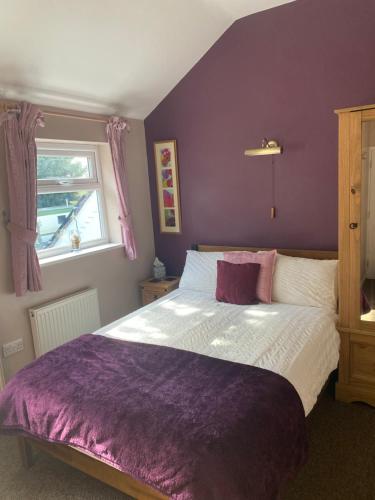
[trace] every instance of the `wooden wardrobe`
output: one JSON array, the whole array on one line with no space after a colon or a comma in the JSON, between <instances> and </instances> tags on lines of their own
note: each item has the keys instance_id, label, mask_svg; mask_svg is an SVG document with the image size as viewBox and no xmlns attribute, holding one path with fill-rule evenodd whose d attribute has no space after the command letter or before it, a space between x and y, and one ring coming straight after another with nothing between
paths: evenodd
<instances>
[{"instance_id":1,"label":"wooden wardrobe","mask_svg":"<svg viewBox=\"0 0 375 500\"><path fill-rule=\"evenodd\" d=\"M375 256L372 245L373 237L375 243L375 104L354 108L341 109L336 111L339 121L339 317L338 328L341 338L341 344L339 368L339 378L336 388L336 399L347 402L362 401L375 406L375 276L372 269Z\"/></svg>"}]
</instances>

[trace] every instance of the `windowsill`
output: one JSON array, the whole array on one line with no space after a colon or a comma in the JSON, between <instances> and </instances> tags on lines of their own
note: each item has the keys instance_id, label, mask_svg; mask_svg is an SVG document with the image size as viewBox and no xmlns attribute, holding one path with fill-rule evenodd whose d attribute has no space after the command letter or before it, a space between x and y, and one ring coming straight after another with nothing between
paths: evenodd
<instances>
[{"instance_id":1,"label":"windowsill","mask_svg":"<svg viewBox=\"0 0 375 500\"><path fill-rule=\"evenodd\" d=\"M46 267L55 264L66 262L84 257L84 256L98 254L122 247L123 245L120 243L109 243L76 251L72 251L68 253L58 255L39 259L40 267Z\"/></svg>"}]
</instances>

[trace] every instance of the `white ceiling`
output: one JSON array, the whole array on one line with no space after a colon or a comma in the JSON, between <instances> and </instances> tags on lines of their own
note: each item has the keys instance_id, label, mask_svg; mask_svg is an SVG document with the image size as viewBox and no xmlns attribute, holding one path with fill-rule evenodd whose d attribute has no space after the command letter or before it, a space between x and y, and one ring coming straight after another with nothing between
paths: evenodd
<instances>
[{"instance_id":1,"label":"white ceiling","mask_svg":"<svg viewBox=\"0 0 375 500\"><path fill-rule=\"evenodd\" d=\"M0 0L0 97L12 99L25 99L41 104L102 113L121 113L128 117L145 118L194 65L229 26L238 18L282 4L288 3L293 0Z\"/></svg>"}]
</instances>

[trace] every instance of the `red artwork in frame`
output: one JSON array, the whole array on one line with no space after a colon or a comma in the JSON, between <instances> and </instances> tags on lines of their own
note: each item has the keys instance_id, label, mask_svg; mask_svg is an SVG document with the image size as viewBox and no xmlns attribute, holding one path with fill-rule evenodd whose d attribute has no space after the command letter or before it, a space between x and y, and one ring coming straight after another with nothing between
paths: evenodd
<instances>
[{"instance_id":1,"label":"red artwork in frame","mask_svg":"<svg viewBox=\"0 0 375 500\"><path fill-rule=\"evenodd\" d=\"M154 150L156 174L156 179L158 199L160 228L161 233L166 233L177 234L181 233L181 214L179 190L178 170L176 140L168 140L166 141L159 141L154 143Z\"/></svg>"}]
</instances>

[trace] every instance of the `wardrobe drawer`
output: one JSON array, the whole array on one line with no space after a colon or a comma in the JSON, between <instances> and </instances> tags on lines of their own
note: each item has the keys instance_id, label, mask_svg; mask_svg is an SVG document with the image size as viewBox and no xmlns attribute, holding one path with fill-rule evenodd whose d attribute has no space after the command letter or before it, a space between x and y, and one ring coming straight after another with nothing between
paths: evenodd
<instances>
[{"instance_id":1,"label":"wardrobe drawer","mask_svg":"<svg viewBox=\"0 0 375 500\"><path fill-rule=\"evenodd\" d=\"M352 382L355 382L369 384L375 384L375 343L371 337L362 336L356 335L354 339L352 338L350 342L350 378Z\"/></svg>"}]
</instances>

